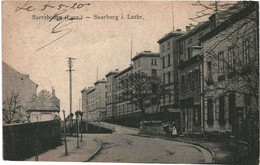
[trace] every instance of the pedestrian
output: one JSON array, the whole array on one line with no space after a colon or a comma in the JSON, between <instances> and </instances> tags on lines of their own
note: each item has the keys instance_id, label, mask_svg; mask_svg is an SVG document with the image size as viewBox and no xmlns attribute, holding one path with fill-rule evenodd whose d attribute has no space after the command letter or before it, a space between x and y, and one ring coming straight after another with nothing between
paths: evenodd
<instances>
[{"instance_id":1,"label":"pedestrian","mask_svg":"<svg viewBox=\"0 0 260 165\"><path fill-rule=\"evenodd\" d=\"M176 137L177 136L177 132L176 123L174 121L172 124L172 137Z\"/></svg>"}]
</instances>

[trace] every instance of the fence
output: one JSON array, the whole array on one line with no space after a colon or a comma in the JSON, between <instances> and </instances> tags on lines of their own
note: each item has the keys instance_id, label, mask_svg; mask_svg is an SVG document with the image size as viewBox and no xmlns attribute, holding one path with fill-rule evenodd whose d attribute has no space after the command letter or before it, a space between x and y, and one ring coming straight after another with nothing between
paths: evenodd
<instances>
[{"instance_id":1,"label":"fence","mask_svg":"<svg viewBox=\"0 0 260 165\"><path fill-rule=\"evenodd\" d=\"M4 160L23 160L27 158L31 157L35 155L35 153L42 153L48 150L49 149L54 148L60 145L61 145L60 130L60 122L58 121L44 121L46 122L30 123L3 126L3 152Z\"/></svg>"},{"instance_id":2,"label":"fence","mask_svg":"<svg viewBox=\"0 0 260 165\"><path fill-rule=\"evenodd\" d=\"M247 118L245 119L243 119L243 113L241 109L238 109L238 110L235 115L234 121L233 132L236 141L238 141L245 142L247 150L246 153L250 160L254 161L258 159L259 155L259 113L255 112L251 112L247 114Z\"/></svg>"}]
</instances>

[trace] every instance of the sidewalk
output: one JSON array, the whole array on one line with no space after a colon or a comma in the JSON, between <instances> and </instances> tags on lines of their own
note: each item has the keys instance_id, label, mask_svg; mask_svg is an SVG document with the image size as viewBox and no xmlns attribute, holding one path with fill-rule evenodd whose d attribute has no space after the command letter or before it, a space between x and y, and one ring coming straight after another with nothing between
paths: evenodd
<instances>
[{"instance_id":1,"label":"sidewalk","mask_svg":"<svg viewBox=\"0 0 260 165\"><path fill-rule=\"evenodd\" d=\"M209 141L196 138L188 137L180 137L172 138L165 136L161 135L155 136L157 135L151 135L135 134L137 135L132 134L135 136L140 136L154 138L161 138L167 140L178 141L186 143L188 143L199 146L207 150L211 153L213 158L214 164L230 164L234 163L234 160L236 155L236 151L234 151L228 146L226 142Z\"/></svg>"},{"instance_id":2,"label":"sidewalk","mask_svg":"<svg viewBox=\"0 0 260 165\"><path fill-rule=\"evenodd\" d=\"M211 141L204 140L190 137L179 137L172 139L175 141L180 141L193 144L198 145L208 150L212 153L213 157L213 158L217 164L229 164L233 162L235 158L235 151L234 151L228 146L227 142Z\"/></svg>"},{"instance_id":3,"label":"sidewalk","mask_svg":"<svg viewBox=\"0 0 260 165\"><path fill-rule=\"evenodd\" d=\"M74 162L82 162L87 161L93 157L101 148L101 142L97 139L95 139L87 137L87 135L84 135L83 142L80 142L80 138L79 140L79 144L80 148L77 148L77 138L75 137L67 137L67 143L69 156L65 156L65 148L64 144L61 146L55 148L39 155L38 158L39 161L47 161ZM35 161L35 157L31 157L31 158L24 160L27 161Z\"/></svg>"}]
</instances>

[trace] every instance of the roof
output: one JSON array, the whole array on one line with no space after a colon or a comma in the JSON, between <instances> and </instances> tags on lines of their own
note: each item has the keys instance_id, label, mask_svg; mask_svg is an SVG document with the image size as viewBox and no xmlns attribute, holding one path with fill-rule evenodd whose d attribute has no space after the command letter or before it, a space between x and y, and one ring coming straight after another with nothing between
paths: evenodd
<instances>
[{"instance_id":1,"label":"roof","mask_svg":"<svg viewBox=\"0 0 260 165\"><path fill-rule=\"evenodd\" d=\"M91 92L95 91L95 88L91 88L91 89L87 91L87 94L91 93Z\"/></svg>"},{"instance_id":2,"label":"roof","mask_svg":"<svg viewBox=\"0 0 260 165\"><path fill-rule=\"evenodd\" d=\"M100 83L106 83L108 81L104 80L98 80L93 84L96 85Z\"/></svg>"},{"instance_id":3,"label":"roof","mask_svg":"<svg viewBox=\"0 0 260 165\"><path fill-rule=\"evenodd\" d=\"M2 62L2 70L3 68L2 72L4 72L4 67L7 67L12 70L18 75L16 76L21 76L21 78L25 79L33 84L35 84L37 89L38 86L39 85L34 82L29 78L29 74L24 74L19 72L15 69L3 61Z\"/></svg>"},{"instance_id":4,"label":"roof","mask_svg":"<svg viewBox=\"0 0 260 165\"><path fill-rule=\"evenodd\" d=\"M160 44L165 41L172 37L173 36L180 36L186 33L185 31L178 31L172 30L172 31L166 34L160 39L158 41L156 41Z\"/></svg>"},{"instance_id":5,"label":"roof","mask_svg":"<svg viewBox=\"0 0 260 165\"><path fill-rule=\"evenodd\" d=\"M33 103L28 109L27 111L44 111L51 112L49 111L56 112L60 112L60 110L48 99L44 96L42 95L40 95Z\"/></svg>"},{"instance_id":6,"label":"roof","mask_svg":"<svg viewBox=\"0 0 260 165\"><path fill-rule=\"evenodd\" d=\"M206 28L210 25L210 21L206 21L198 24L192 29L186 33L181 36L177 38L177 40L181 40L186 38L190 36L191 35L192 35L197 32L204 29L205 28Z\"/></svg>"},{"instance_id":7,"label":"roof","mask_svg":"<svg viewBox=\"0 0 260 165\"><path fill-rule=\"evenodd\" d=\"M117 74L114 76L117 77L133 69L133 65L132 65L128 67Z\"/></svg>"},{"instance_id":8,"label":"roof","mask_svg":"<svg viewBox=\"0 0 260 165\"><path fill-rule=\"evenodd\" d=\"M201 41L205 41L213 37L218 34L220 34L218 33L225 30L229 27L232 27L233 24L241 20L246 17L251 13L256 10L256 3L258 2L250 2L250 4L246 7L241 9L239 12L235 12L234 14L224 21L218 26L213 30L209 32L200 38Z\"/></svg>"},{"instance_id":9,"label":"roof","mask_svg":"<svg viewBox=\"0 0 260 165\"><path fill-rule=\"evenodd\" d=\"M134 57L133 56L132 61L134 61L142 57L160 57L160 54L158 53L153 52L149 51L145 51L141 52Z\"/></svg>"},{"instance_id":10,"label":"roof","mask_svg":"<svg viewBox=\"0 0 260 165\"><path fill-rule=\"evenodd\" d=\"M109 77L111 75L117 74L119 72L117 71L111 71L109 72L104 76Z\"/></svg>"},{"instance_id":11,"label":"roof","mask_svg":"<svg viewBox=\"0 0 260 165\"><path fill-rule=\"evenodd\" d=\"M85 88L82 89L81 92L82 93L85 91L89 90L85 87Z\"/></svg>"}]
</instances>

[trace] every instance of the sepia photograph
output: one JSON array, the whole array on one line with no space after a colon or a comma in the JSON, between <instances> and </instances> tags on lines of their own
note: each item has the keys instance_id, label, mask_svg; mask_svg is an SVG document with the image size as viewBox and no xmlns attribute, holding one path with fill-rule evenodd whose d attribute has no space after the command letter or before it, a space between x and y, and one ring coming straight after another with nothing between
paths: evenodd
<instances>
[{"instance_id":1,"label":"sepia photograph","mask_svg":"<svg viewBox=\"0 0 260 165\"><path fill-rule=\"evenodd\" d=\"M2 162L22 161L30 163L45 162L131 163L182 164L228 164L255 165L259 164L259 7L259 1L170 1L71 1L54 0L46 1L4 0L2 4L2 154Z\"/></svg>"}]
</instances>

